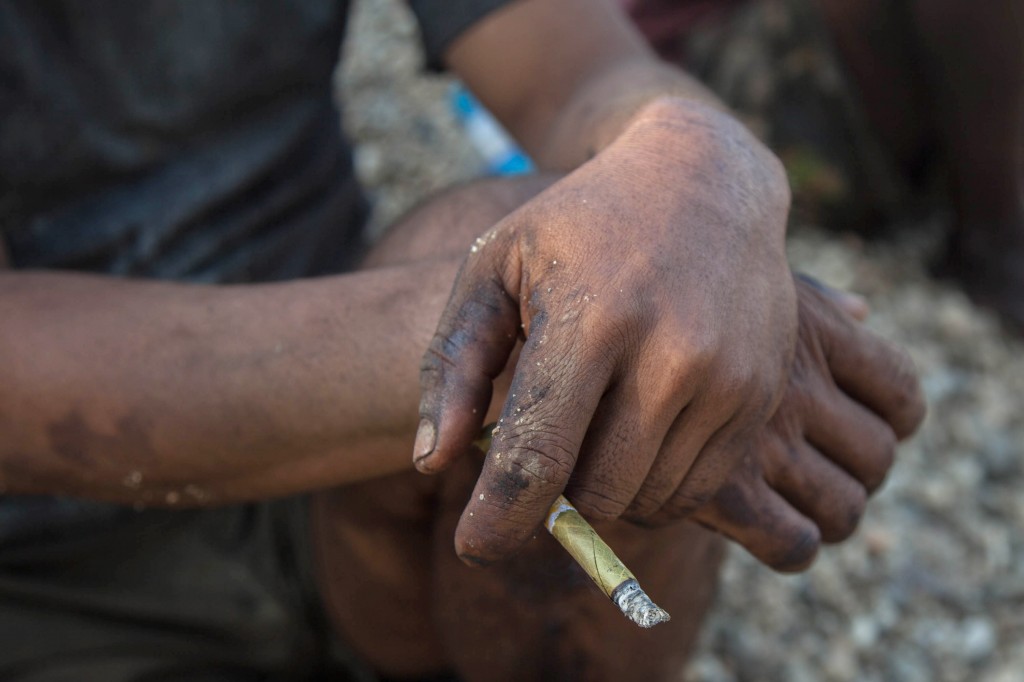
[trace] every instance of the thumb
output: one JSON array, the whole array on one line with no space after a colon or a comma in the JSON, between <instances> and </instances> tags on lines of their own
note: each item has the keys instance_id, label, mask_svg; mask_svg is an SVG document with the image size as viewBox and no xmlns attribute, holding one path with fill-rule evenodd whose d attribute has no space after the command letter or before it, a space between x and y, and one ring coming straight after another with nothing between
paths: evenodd
<instances>
[{"instance_id":1,"label":"thumb","mask_svg":"<svg viewBox=\"0 0 1024 682\"><path fill-rule=\"evenodd\" d=\"M420 421L415 441L413 458L416 468L423 473L436 473L442 471L467 450L478 435L491 399L493 379L501 373L516 343L519 321L519 311L514 299L507 294L488 257L474 252L464 265L456 279L452 293L420 367Z\"/></svg>"}]
</instances>

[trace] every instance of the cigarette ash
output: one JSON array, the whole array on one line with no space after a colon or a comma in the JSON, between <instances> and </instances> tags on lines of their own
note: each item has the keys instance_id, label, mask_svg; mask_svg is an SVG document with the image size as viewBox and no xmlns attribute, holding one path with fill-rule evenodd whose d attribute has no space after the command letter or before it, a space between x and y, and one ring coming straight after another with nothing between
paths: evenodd
<instances>
[{"instance_id":1,"label":"cigarette ash","mask_svg":"<svg viewBox=\"0 0 1024 682\"><path fill-rule=\"evenodd\" d=\"M635 578L624 582L615 589L612 595L612 599L626 617L642 628L649 628L670 620L670 615L655 604L639 585Z\"/></svg>"}]
</instances>

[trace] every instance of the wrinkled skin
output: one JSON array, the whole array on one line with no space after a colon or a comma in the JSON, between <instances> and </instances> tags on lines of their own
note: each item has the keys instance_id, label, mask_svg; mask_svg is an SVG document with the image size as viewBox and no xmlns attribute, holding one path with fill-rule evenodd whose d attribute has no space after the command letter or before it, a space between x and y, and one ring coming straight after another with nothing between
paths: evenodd
<instances>
[{"instance_id":1,"label":"wrinkled skin","mask_svg":"<svg viewBox=\"0 0 1024 682\"><path fill-rule=\"evenodd\" d=\"M317 495L314 513L320 581L326 607L346 639L377 669L393 675L421 675L451 668L468 680L541 678L567 679L570 671L585 679L677 679L712 597L723 546L713 534L691 522L657 523L677 517L675 511L641 517L644 528L621 519L594 524L636 574L649 593L674 616L671 622L646 633L629 624L538 525L513 558L476 571L458 561L450 544L466 502L472 497L483 465L479 453L462 458L441 476L426 477L409 472ZM925 411L916 377L905 353L869 333L857 321L868 313L863 301L799 277L795 281L799 318L796 354L781 406L715 496L691 517L707 527L731 537L764 562L783 571L806 567L821 542L837 542L853 532L867 496L882 480L892 461L892 443L914 430ZM526 178L514 182L488 181L454 191L420 210L387 236L370 260L376 266L447 255L479 234L479 225L492 223L551 183L551 178ZM507 395L514 363L496 380L490 415L496 415ZM857 440L827 438L828 434L853 434Z\"/></svg>"},{"instance_id":2,"label":"wrinkled skin","mask_svg":"<svg viewBox=\"0 0 1024 682\"><path fill-rule=\"evenodd\" d=\"M811 563L821 542L837 543L852 535L865 509L867 497L878 489L893 463L897 441L906 438L918 428L925 414L925 403L913 364L905 352L866 330L854 319L867 314L862 302L829 289L807 278L797 278L799 333L796 353L783 403L758 438L756 450L749 452L711 502L694 515L694 519L737 541L764 563L779 571L801 570Z\"/></svg>"},{"instance_id":3,"label":"wrinkled skin","mask_svg":"<svg viewBox=\"0 0 1024 682\"><path fill-rule=\"evenodd\" d=\"M711 601L722 553L718 542L691 522L656 523L676 517L673 512L643 518L643 528L623 520L596 522L597 529L633 570L656 601L674 615L670 623L645 633L628 623L541 528L536 528L514 557L477 571L466 566L451 553L451 539L466 500L474 495L481 464L478 457L468 455L441 476L427 478L405 474L320 496L321 559L326 580L325 601L339 627L370 661L389 673L414 674L450 667L467 680L566 679L575 674L580 679L677 679ZM851 314L864 315L863 303L797 278L800 337L782 405L714 497L691 516L702 525L735 540L763 562L780 571L802 570L811 563L821 543L841 542L854 532L868 497L880 485L893 462L895 443L918 427L924 413L919 383L905 353L867 331ZM390 616L402 612L400 629Z\"/></svg>"},{"instance_id":4,"label":"wrinkled skin","mask_svg":"<svg viewBox=\"0 0 1024 682\"><path fill-rule=\"evenodd\" d=\"M795 340L795 300L783 247L789 192L779 162L733 119L707 106L667 102L647 109L612 146L512 214L478 240L465 261L422 367L421 423L414 456L419 471L440 472L464 453L479 431L491 397L491 381L504 369L521 331L526 338L486 463L455 534L456 549L466 562L484 563L509 556L534 532L554 498L564 489L586 517L600 519L686 516L709 500L742 458L753 435L768 420L782 394Z\"/></svg>"}]
</instances>

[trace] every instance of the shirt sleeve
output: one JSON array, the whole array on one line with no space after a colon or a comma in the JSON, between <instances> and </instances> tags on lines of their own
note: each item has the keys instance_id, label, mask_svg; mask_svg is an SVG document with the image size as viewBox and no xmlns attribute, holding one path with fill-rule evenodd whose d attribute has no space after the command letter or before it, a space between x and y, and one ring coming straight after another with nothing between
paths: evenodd
<instances>
[{"instance_id":1,"label":"shirt sleeve","mask_svg":"<svg viewBox=\"0 0 1024 682\"><path fill-rule=\"evenodd\" d=\"M426 68L437 71L444 70L443 55L452 42L477 21L493 11L514 0L407 0L419 23L426 59Z\"/></svg>"}]
</instances>

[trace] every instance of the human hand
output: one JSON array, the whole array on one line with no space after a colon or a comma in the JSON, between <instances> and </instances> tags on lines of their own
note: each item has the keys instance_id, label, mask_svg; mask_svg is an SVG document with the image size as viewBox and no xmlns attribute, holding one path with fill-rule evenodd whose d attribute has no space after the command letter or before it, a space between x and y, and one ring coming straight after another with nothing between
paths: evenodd
<instances>
[{"instance_id":1,"label":"human hand","mask_svg":"<svg viewBox=\"0 0 1024 682\"><path fill-rule=\"evenodd\" d=\"M413 456L420 472L440 472L466 451L479 432L492 392L492 381L505 366L521 330L526 338L490 452L456 532L456 550L464 560L480 563L506 557L537 529L553 499L564 489L584 515L594 519L688 514L708 501L742 457L743 447L773 413L784 388L795 339L797 309L783 244L790 193L780 163L737 122L710 108L666 99L644 110L614 144L477 239L461 270L421 369L421 423Z\"/></svg>"},{"instance_id":2,"label":"human hand","mask_svg":"<svg viewBox=\"0 0 1024 682\"><path fill-rule=\"evenodd\" d=\"M796 353L784 399L757 442L709 504L696 512L692 518L735 540L763 562L779 571L797 571L807 567L813 560L821 543L836 543L850 537L864 512L867 497L880 486L893 462L896 443L916 431L925 414L925 404L913 363L904 351L873 334L859 324L868 311L863 301L826 287L809 278L798 276L796 283L799 315L799 332Z\"/></svg>"}]
</instances>

